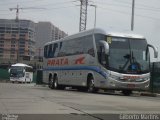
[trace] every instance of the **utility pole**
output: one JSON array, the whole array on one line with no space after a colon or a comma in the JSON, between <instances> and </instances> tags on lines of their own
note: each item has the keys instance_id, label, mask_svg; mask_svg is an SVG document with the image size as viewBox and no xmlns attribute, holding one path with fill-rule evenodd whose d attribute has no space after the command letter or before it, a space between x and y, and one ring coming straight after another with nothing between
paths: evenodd
<instances>
[{"instance_id":1,"label":"utility pole","mask_svg":"<svg viewBox=\"0 0 160 120\"><path fill-rule=\"evenodd\" d=\"M96 26L96 15L97 13L96 12L97 6L92 4L89 5L95 8L95 14L94 25L94 29Z\"/></svg>"},{"instance_id":2,"label":"utility pole","mask_svg":"<svg viewBox=\"0 0 160 120\"><path fill-rule=\"evenodd\" d=\"M131 23L131 31L135 30L134 29L134 14L135 4L135 0L132 0L132 10Z\"/></svg>"},{"instance_id":3,"label":"utility pole","mask_svg":"<svg viewBox=\"0 0 160 120\"><path fill-rule=\"evenodd\" d=\"M87 16L87 12L88 0L80 0L81 3L80 8L80 17L79 30L80 31L86 30Z\"/></svg>"}]
</instances>

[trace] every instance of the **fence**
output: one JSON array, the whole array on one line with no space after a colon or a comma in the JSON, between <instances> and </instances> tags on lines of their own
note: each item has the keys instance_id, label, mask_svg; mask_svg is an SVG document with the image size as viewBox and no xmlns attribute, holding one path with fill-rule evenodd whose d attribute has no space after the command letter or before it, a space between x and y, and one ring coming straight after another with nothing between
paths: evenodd
<instances>
[{"instance_id":1,"label":"fence","mask_svg":"<svg viewBox=\"0 0 160 120\"><path fill-rule=\"evenodd\" d=\"M152 63L151 67L152 65L151 74L151 82L150 80L151 84L150 82L150 88L151 92L155 92L160 93L160 62L156 62Z\"/></svg>"},{"instance_id":2,"label":"fence","mask_svg":"<svg viewBox=\"0 0 160 120\"><path fill-rule=\"evenodd\" d=\"M0 69L0 80L9 80L9 74L7 69Z\"/></svg>"},{"instance_id":3,"label":"fence","mask_svg":"<svg viewBox=\"0 0 160 120\"><path fill-rule=\"evenodd\" d=\"M9 76L8 69L4 69L0 68L0 81L6 80L4 81L9 81ZM33 82L36 83L37 76L37 72L34 72L33 75Z\"/></svg>"}]
</instances>

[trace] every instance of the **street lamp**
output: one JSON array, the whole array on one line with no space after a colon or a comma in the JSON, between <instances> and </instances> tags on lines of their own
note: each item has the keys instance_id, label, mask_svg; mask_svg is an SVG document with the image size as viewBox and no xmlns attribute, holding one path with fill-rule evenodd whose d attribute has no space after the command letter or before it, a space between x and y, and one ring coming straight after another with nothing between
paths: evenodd
<instances>
[{"instance_id":1,"label":"street lamp","mask_svg":"<svg viewBox=\"0 0 160 120\"><path fill-rule=\"evenodd\" d=\"M96 26L96 10L97 6L92 4L89 5L95 8L95 14L94 25L94 29Z\"/></svg>"}]
</instances>

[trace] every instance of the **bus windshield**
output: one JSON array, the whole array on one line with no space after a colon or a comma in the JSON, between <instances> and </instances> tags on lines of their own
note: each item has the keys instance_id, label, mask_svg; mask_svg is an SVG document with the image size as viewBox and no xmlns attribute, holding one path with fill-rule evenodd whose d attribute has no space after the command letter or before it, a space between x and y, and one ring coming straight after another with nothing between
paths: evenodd
<instances>
[{"instance_id":1,"label":"bus windshield","mask_svg":"<svg viewBox=\"0 0 160 120\"><path fill-rule=\"evenodd\" d=\"M149 72L149 54L147 50L147 43L145 39L126 38L115 37L107 37L107 41L109 44L110 51L108 61L109 65L109 69L122 73L125 73L140 74ZM108 41L109 38L109 43Z\"/></svg>"},{"instance_id":2,"label":"bus windshield","mask_svg":"<svg viewBox=\"0 0 160 120\"><path fill-rule=\"evenodd\" d=\"M10 72L10 77L23 77L24 75L24 70L23 72L24 68L25 67L15 66L17 67L13 66L15 67L11 67Z\"/></svg>"}]
</instances>

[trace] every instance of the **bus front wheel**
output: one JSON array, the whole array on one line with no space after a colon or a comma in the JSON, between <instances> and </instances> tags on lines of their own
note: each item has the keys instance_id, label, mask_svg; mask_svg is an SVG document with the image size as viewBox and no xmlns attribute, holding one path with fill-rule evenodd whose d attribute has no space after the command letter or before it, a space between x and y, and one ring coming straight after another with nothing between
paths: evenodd
<instances>
[{"instance_id":1,"label":"bus front wheel","mask_svg":"<svg viewBox=\"0 0 160 120\"><path fill-rule=\"evenodd\" d=\"M93 93L97 92L99 90L95 88L94 81L93 77L89 77L88 82L88 92Z\"/></svg>"}]
</instances>

